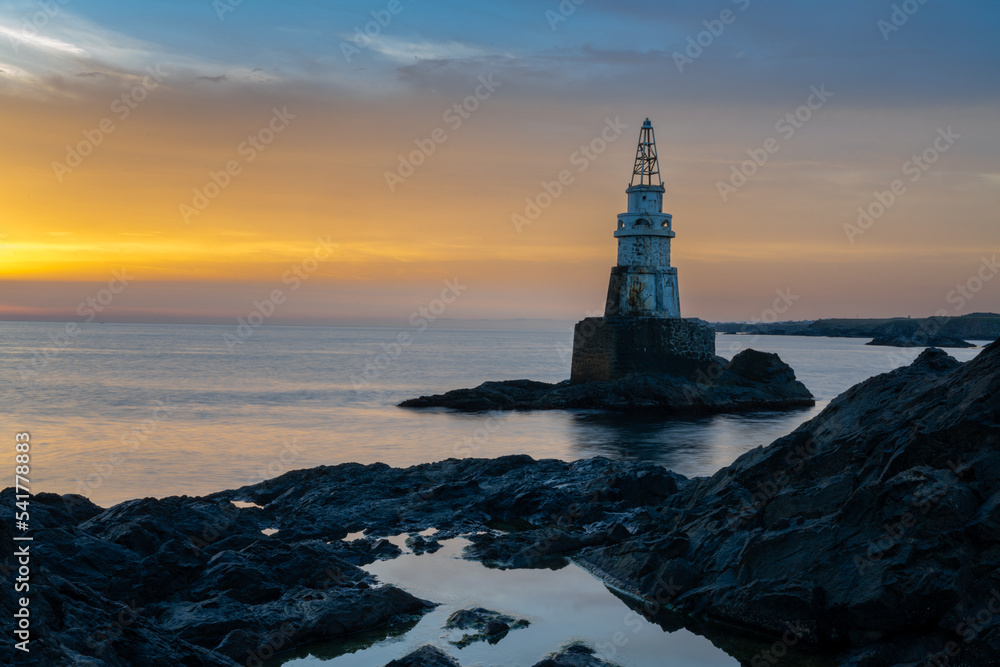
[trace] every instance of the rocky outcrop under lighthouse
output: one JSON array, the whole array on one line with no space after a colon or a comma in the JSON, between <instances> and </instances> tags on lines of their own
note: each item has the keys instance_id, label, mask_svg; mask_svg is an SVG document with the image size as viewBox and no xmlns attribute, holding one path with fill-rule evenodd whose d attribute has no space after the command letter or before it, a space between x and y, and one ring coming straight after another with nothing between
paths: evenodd
<instances>
[{"instance_id":1,"label":"rocky outcrop under lighthouse","mask_svg":"<svg viewBox=\"0 0 1000 667\"><path fill-rule=\"evenodd\" d=\"M815 401L808 389L795 378L794 371L775 354L746 349L729 361L713 355L696 364L684 362L685 374L672 373L636 372L617 379L582 382L566 381L556 384L524 380L488 382L471 389L458 389L442 394L406 400L399 406L410 408L442 407L460 411L582 409L674 415L708 414L763 410L789 409L814 406Z\"/></svg>"}]
</instances>

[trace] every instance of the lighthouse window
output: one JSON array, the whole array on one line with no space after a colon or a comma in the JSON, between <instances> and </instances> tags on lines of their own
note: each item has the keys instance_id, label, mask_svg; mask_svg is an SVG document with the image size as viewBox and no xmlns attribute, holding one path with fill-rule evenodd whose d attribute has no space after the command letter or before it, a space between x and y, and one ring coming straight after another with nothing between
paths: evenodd
<instances>
[{"instance_id":1,"label":"lighthouse window","mask_svg":"<svg viewBox=\"0 0 1000 667\"><path fill-rule=\"evenodd\" d=\"M650 224L648 220L643 219L639 219L635 222L635 226L640 226L649 228Z\"/></svg>"},{"instance_id":2,"label":"lighthouse window","mask_svg":"<svg viewBox=\"0 0 1000 667\"><path fill-rule=\"evenodd\" d=\"M669 229L669 221L664 221L661 226L662 226L663 229Z\"/></svg>"}]
</instances>

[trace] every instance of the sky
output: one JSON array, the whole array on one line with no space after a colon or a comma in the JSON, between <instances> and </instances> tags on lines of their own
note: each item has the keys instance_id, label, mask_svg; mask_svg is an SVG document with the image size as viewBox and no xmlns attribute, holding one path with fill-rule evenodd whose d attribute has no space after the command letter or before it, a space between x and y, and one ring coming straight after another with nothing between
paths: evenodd
<instances>
[{"instance_id":1,"label":"sky","mask_svg":"<svg viewBox=\"0 0 1000 667\"><path fill-rule=\"evenodd\" d=\"M469 2L422 0L312 1L196 0L0 2L0 320L230 322L258 311L269 323L399 323L428 307L448 319L547 318L570 321L601 313L616 252L616 215L623 210L640 126L647 116L655 126L667 211L674 216L673 264L679 269L682 315L713 321L898 316L1000 311L1000 215L1000 6L985 0L690 1L596 0Z\"/></svg>"}]
</instances>

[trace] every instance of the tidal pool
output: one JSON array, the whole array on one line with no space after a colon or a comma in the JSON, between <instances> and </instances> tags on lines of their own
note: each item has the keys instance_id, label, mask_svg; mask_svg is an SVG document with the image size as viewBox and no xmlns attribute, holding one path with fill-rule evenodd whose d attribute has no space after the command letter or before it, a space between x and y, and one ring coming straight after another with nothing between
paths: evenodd
<instances>
[{"instance_id":1,"label":"tidal pool","mask_svg":"<svg viewBox=\"0 0 1000 667\"><path fill-rule=\"evenodd\" d=\"M460 538L442 540L443 548L432 554L415 555L404 545L406 534L389 539L405 552L393 560L375 562L365 568L386 584L392 584L440 605L413 623L389 633L382 631L356 636L349 640L309 646L274 659L269 665L349 667L378 667L425 644L435 644L453 656L465 667L530 667L547 655L574 641L582 641L594 648L599 656L626 667L689 667L738 667L740 663L706 639L683 628L670 632L640 615L588 571L570 562L556 570L497 570L460 557L467 540ZM483 607L531 622L528 628L513 630L497 643L477 642L460 649L452 643L461 635L443 627L452 612L468 607Z\"/></svg>"}]
</instances>

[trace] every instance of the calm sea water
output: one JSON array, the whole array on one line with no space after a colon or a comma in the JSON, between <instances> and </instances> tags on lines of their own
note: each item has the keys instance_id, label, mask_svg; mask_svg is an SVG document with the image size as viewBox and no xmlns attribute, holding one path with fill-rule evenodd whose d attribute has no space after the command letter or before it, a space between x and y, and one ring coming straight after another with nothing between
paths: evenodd
<instances>
[{"instance_id":1,"label":"calm sea water","mask_svg":"<svg viewBox=\"0 0 1000 667\"><path fill-rule=\"evenodd\" d=\"M570 460L590 456L653 460L687 476L710 474L753 447L769 443L814 415L833 397L858 381L911 361L920 351L865 346L863 340L770 336L718 336L717 351L726 358L747 347L779 353L818 398L818 407L808 410L669 420L563 412L464 414L400 409L395 404L406 398L499 379L529 378L555 382L569 377L571 331L507 331L439 329L264 327L231 352L222 334L233 334L232 326L110 324L85 326L75 338L57 339L64 325L51 323L0 323L0 413L9 436L26 429L35 443L31 476L35 491L78 492L105 506L135 497L204 494L273 477L288 470L324 464L382 462L400 466L461 456L491 457L516 453ZM404 330L414 341L402 349L391 346ZM959 360L971 359L979 350L952 350Z\"/></svg>"},{"instance_id":2,"label":"calm sea water","mask_svg":"<svg viewBox=\"0 0 1000 667\"><path fill-rule=\"evenodd\" d=\"M463 415L440 411L413 411L394 407L401 399L499 379L561 380L569 376L571 331L416 330L381 328L264 327L230 351L223 336L232 326L92 324L71 338L59 338L63 324L0 323L0 413L10 443L16 430L32 433L32 490L82 493L104 506L135 497L203 494L255 482L297 468L354 461L406 465L460 456L490 457L515 453L570 459L593 456L656 461L687 476L711 474L749 449L785 435L854 383L911 361L919 351L866 347L863 340L786 337L719 336L718 352L727 358L748 346L781 354L820 401L816 409L690 419L652 419L565 412ZM737 666L736 660L704 638L683 630L668 633L638 616L590 574L571 563L559 570L496 571L459 558L462 540L455 539L436 555L407 555L368 567L382 579L442 605L393 637L378 633L328 645L308 647L276 660L280 665L379 666L425 643L438 643L467 665L528 666L571 640L587 640L609 659L630 667L661 665L666 655L674 666ZM459 651L440 628L452 610L481 605L532 621L495 646L479 642ZM392 346L404 330L414 341L403 349ZM956 350L957 359L971 359L979 350Z\"/></svg>"}]
</instances>

